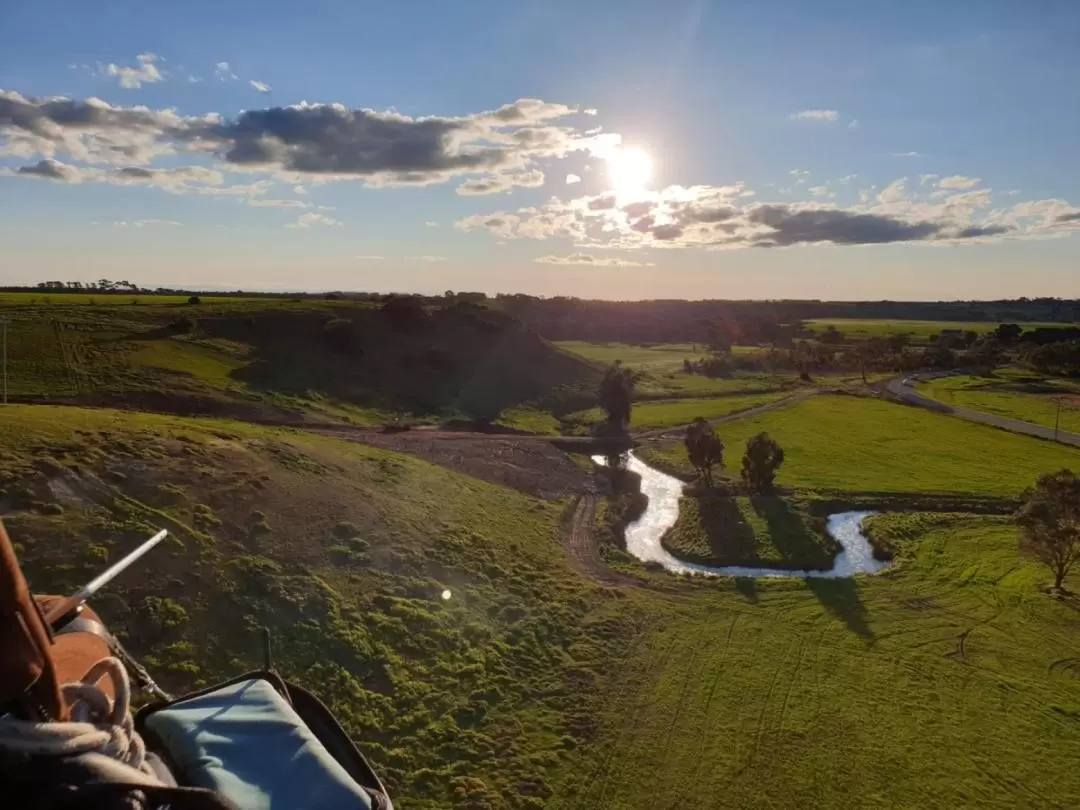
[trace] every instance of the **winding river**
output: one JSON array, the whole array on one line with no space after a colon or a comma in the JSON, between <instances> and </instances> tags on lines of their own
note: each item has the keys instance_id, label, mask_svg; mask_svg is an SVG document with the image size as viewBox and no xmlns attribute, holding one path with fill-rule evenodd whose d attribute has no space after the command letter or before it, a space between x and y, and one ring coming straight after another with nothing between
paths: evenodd
<instances>
[{"instance_id":1,"label":"winding river","mask_svg":"<svg viewBox=\"0 0 1080 810\"><path fill-rule=\"evenodd\" d=\"M831 569L805 571L737 566L713 567L682 561L666 551L661 544L661 537L677 521L684 482L651 467L630 452L626 468L641 475L641 490L649 500L644 515L626 527L626 550L640 561L660 563L667 571L678 574L688 573L709 576L814 578L844 578L859 574L874 574L885 568L889 564L875 559L871 546L861 531L862 520L873 512L847 512L834 514L828 517L827 531L842 547ZM595 456L593 460L600 464L607 464L604 456Z\"/></svg>"}]
</instances>

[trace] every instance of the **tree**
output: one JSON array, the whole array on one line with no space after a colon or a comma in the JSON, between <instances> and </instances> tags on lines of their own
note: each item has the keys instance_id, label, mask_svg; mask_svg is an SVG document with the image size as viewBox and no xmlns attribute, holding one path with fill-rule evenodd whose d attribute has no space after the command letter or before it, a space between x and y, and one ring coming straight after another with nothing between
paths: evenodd
<instances>
[{"instance_id":1,"label":"tree","mask_svg":"<svg viewBox=\"0 0 1080 810\"><path fill-rule=\"evenodd\" d=\"M633 395L636 382L635 375L631 370L622 366L620 361L615 361L607 370L600 384L598 395L600 405L606 414L608 424L616 427L624 433L630 422Z\"/></svg>"},{"instance_id":2,"label":"tree","mask_svg":"<svg viewBox=\"0 0 1080 810\"><path fill-rule=\"evenodd\" d=\"M1014 345L1019 339L1023 331L1022 327L1013 323L1001 323L990 334L1006 347Z\"/></svg>"},{"instance_id":3,"label":"tree","mask_svg":"<svg viewBox=\"0 0 1080 810\"><path fill-rule=\"evenodd\" d=\"M713 488L712 467L717 466L723 466L723 443L707 420L698 416L685 430L684 442L690 462L697 470L708 487Z\"/></svg>"},{"instance_id":4,"label":"tree","mask_svg":"<svg viewBox=\"0 0 1080 810\"><path fill-rule=\"evenodd\" d=\"M198 295L191 295L187 300L187 305L201 305L201 300Z\"/></svg>"},{"instance_id":5,"label":"tree","mask_svg":"<svg viewBox=\"0 0 1080 810\"><path fill-rule=\"evenodd\" d=\"M844 334L836 329L832 324L827 326L826 331L819 336L819 341L824 344L831 345L836 345L844 342L845 338Z\"/></svg>"},{"instance_id":6,"label":"tree","mask_svg":"<svg viewBox=\"0 0 1080 810\"><path fill-rule=\"evenodd\" d=\"M1080 558L1080 479L1067 468L1039 476L1034 486L1024 493L1022 505L1017 516L1024 544L1054 574L1054 589L1062 589L1064 579Z\"/></svg>"},{"instance_id":7,"label":"tree","mask_svg":"<svg viewBox=\"0 0 1080 810\"><path fill-rule=\"evenodd\" d=\"M784 450L765 432L761 432L748 440L742 462L742 479L749 492L767 492L772 490L776 473L784 460Z\"/></svg>"}]
</instances>

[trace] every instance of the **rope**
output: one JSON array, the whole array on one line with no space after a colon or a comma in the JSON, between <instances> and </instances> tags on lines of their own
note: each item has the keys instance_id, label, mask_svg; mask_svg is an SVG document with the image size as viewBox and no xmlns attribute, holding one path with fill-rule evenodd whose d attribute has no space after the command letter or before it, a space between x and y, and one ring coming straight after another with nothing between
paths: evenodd
<instances>
[{"instance_id":1,"label":"rope","mask_svg":"<svg viewBox=\"0 0 1080 810\"><path fill-rule=\"evenodd\" d=\"M134 728L134 721L130 711L130 684L127 673L118 659L110 657L100 660L91 667L79 682L61 685L61 691L70 708L71 722L30 722L5 718L0 720L0 750L28 755L55 756L59 757L96 753L115 759L156 779L154 772L147 762L145 744ZM111 677L115 699L111 701L97 684L106 676Z\"/></svg>"}]
</instances>

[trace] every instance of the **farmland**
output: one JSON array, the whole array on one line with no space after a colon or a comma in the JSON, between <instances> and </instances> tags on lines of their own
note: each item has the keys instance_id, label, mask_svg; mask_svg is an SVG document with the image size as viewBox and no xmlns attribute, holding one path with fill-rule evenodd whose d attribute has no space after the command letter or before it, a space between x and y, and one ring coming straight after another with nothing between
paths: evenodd
<instances>
[{"instance_id":1,"label":"farmland","mask_svg":"<svg viewBox=\"0 0 1080 810\"><path fill-rule=\"evenodd\" d=\"M1080 385L1066 380L1048 378L1018 369L1005 368L988 375L978 376L961 375L939 378L919 383L918 390L922 393L947 404L1021 420L1052 428L1057 424L1063 430L1080 434Z\"/></svg>"},{"instance_id":2,"label":"farmland","mask_svg":"<svg viewBox=\"0 0 1080 810\"><path fill-rule=\"evenodd\" d=\"M894 320L883 319L879 320L861 319L829 318L808 320L805 325L816 333L824 332L830 325L851 339L864 340L868 338L881 337L897 334L909 335L915 342L928 342L931 335L940 335L946 331L971 331L981 335L993 330L997 327L997 322L979 321L972 322L958 321ZM1057 322L1022 322L1017 325L1027 330L1041 327L1060 328L1070 325Z\"/></svg>"},{"instance_id":3,"label":"farmland","mask_svg":"<svg viewBox=\"0 0 1080 810\"><path fill-rule=\"evenodd\" d=\"M937 493L957 495L987 495L1010 498L1029 485L1040 472L1063 467L1080 467L1080 451L1015 435L993 428L972 424L920 409L866 398L821 395L766 414L720 425L716 430L726 445L728 462L736 467L746 440L764 429L784 447L788 457L777 479L780 485L852 492L899 493ZM641 451L642 459L687 476L691 471L680 440L667 440Z\"/></svg>"},{"instance_id":4,"label":"farmland","mask_svg":"<svg viewBox=\"0 0 1080 810\"><path fill-rule=\"evenodd\" d=\"M279 427L212 412L198 418L139 409L156 389L285 409L347 427L394 414L329 378L342 357L320 353L309 370L261 329L209 322L190 333L162 332L175 316L133 317L99 306L93 317L66 314L62 345L52 327L18 336L24 404L7 405L0 423L0 506L36 589L69 591L159 525L174 536L143 576L120 579L95 605L128 645L171 690L195 689L255 663L259 626L271 627L278 668L323 696L387 781L398 805L418 809L535 810L546 808L969 806L1075 806L1080 800L1080 666L1074 653L1080 618L1075 598L1047 596L1047 570L1021 551L1011 515L1017 494L1042 472L1080 465L1080 451L872 397L821 392L843 386L796 385L791 375L748 373L714 381L681 372L682 350L639 346L642 387L631 418L634 430L676 427L699 415L718 419L804 391L782 407L716 425L726 449L721 485L736 477L745 439L764 429L786 450L776 496L687 496L664 544L672 553L711 564L827 567L837 547L821 530L824 513L854 507L880 510L864 528L895 560L881 575L835 580L691 579L648 569L619 549L609 520L616 507L585 454L569 458L545 439L417 430L395 433ZM540 360L531 389L498 354L475 367L473 399L497 386L501 425L542 434L594 425L601 413L575 403L614 358L511 337ZM600 578L566 552L568 526L588 493L600 498L593 529L600 565L614 566L618 579ZM670 436L644 440L639 456L659 467L693 478L681 441ZM51 404L42 398L67 379L74 398L108 393L129 410ZM455 318L394 334L406 346L476 328ZM319 343L326 312L288 312L306 349ZM358 339L389 327L357 308ZM442 418L462 412L460 393L439 400ZM1030 384L1010 370L998 382Z\"/></svg>"}]
</instances>

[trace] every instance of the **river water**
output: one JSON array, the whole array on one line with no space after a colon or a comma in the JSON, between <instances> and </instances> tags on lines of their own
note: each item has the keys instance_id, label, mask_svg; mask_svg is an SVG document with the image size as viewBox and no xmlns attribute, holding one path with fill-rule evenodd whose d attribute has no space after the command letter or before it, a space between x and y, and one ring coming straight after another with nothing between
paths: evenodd
<instances>
[{"instance_id":1,"label":"river water","mask_svg":"<svg viewBox=\"0 0 1080 810\"><path fill-rule=\"evenodd\" d=\"M871 546L861 530L862 521L873 512L846 512L834 514L828 517L827 531L842 547L831 569L803 571L736 566L712 567L688 562L676 558L663 548L660 541L665 532L677 521L684 482L651 467L630 452L626 468L641 475L641 490L649 500L644 515L626 527L626 546L629 553L643 562L656 562L672 573L686 573L710 576L814 578L842 578L864 573L871 574L881 571L889 564L875 559ZM594 456L594 462L606 464L605 456Z\"/></svg>"}]
</instances>

